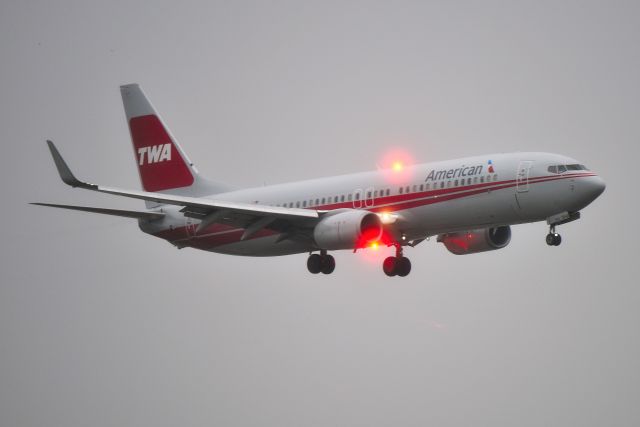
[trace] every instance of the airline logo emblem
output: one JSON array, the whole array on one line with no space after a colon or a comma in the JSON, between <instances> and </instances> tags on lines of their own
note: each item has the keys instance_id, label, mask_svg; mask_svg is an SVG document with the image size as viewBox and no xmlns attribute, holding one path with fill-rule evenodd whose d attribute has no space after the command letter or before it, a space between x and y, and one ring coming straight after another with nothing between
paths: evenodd
<instances>
[{"instance_id":1,"label":"airline logo emblem","mask_svg":"<svg viewBox=\"0 0 640 427\"><path fill-rule=\"evenodd\" d=\"M482 174L484 170L484 166L481 164L473 166L467 166L463 165L459 168L444 170L431 170L424 182L433 181L437 181L447 179L452 179L462 177L476 176ZM493 161L488 159L486 173L495 173Z\"/></svg>"},{"instance_id":2,"label":"airline logo emblem","mask_svg":"<svg viewBox=\"0 0 640 427\"><path fill-rule=\"evenodd\" d=\"M475 166L462 166L458 168L445 170L431 170L424 182L432 181L436 181L446 179L450 179L462 177L473 176L481 174L483 170L484 166L480 164Z\"/></svg>"},{"instance_id":3,"label":"airline logo emblem","mask_svg":"<svg viewBox=\"0 0 640 427\"><path fill-rule=\"evenodd\" d=\"M142 166L146 164L153 164L171 160L171 145L170 143L164 144L144 147L138 148L137 152L138 154L139 165Z\"/></svg>"}]
</instances>

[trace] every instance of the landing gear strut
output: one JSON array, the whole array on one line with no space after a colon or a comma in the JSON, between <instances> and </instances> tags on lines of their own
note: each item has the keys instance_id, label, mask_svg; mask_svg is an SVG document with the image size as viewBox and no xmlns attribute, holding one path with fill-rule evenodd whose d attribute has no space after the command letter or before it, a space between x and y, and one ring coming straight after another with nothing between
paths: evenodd
<instances>
[{"instance_id":1,"label":"landing gear strut","mask_svg":"<svg viewBox=\"0 0 640 427\"><path fill-rule=\"evenodd\" d=\"M560 245L562 240L560 234L556 233L555 226L556 225L552 225L551 224L549 233L546 237L546 241L547 245L552 246L558 246Z\"/></svg>"},{"instance_id":2,"label":"landing gear strut","mask_svg":"<svg viewBox=\"0 0 640 427\"><path fill-rule=\"evenodd\" d=\"M320 254L311 254L307 261L307 267L309 272L313 274L317 274L321 272L324 274L331 274L335 269L335 260L333 256L327 254L326 250L322 250Z\"/></svg>"},{"instance_id":3,"label":"landing gear strut","mask_svg":"<svg viewBox=\"0 0 640 427\"><path fill-rule=\"evenodd\" d=\"M383 265L383 270L386 275L391 277L396 275L401 277L405 277L410 273L411 269L411 263L409 259L403 256L403 250L401 244L395 244L396 250L396 257L388 257L384 260Z\"/></svg>"},{"instance_id":4,"label":"landing gear strut","mask_svg":"<svg viewBox=\"0 0 640 427\"><path fill-rule=\"evenodd\" d=\"M556 233L556 226L564 224L580 219L580 212L562 212L552 216L546 219L550 227L549 233L546 237L546 243L550 246L559 246L562 240L560 234Z\"/></svg>"}]
</instances>

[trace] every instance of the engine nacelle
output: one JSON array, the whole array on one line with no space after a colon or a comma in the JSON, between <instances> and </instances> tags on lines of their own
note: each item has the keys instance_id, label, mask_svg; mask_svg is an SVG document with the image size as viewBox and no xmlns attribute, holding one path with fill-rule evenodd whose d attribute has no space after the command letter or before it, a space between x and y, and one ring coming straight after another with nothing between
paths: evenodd
<instances>
[{"instance_id":1,"label":"engine nacelle","mask_svg":"<svg viewBox=\"0 0 640 427\"><path fill-rule=\"evenodd\" d=\"M437 241L443 243L450 252L457 255L462 255L494 250L503 248L507 246L511 239L511 230L509 226L498 227L445 234L439 235Z\"/></svg>"},{"instance_id":2,"label":"engine nacelle","mask_svg":"<svg viewBox=\"0 0 640 427\"><path fill-rule=\"evenodd\" d=\"M382 235L383 230L382 223L378 215L367 211L351 209L325 216L315 227L313 233L314 240L319 248L328 250L351 249L365 247L370 243L378 240Z\"/></svg>"}]
</instances>

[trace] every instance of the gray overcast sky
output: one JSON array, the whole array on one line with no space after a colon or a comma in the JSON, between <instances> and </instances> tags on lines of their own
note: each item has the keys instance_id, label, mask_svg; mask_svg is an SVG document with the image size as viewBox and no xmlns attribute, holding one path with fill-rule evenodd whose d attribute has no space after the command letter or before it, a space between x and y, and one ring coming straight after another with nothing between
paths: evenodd
<instances>
[{"instance_id":1,"label":"gray overcast sky","mask_svg":"<svg viewBox=\"0 0 640 427\"><path fill-rule=\"evenodd\" d=\"M0 116L2 216L0 271L0 426L138 426L142 425L307 426L347 425L386 426L640 425L640 298L637 236L640 93L640 4L636 1L324 2L68 2L0 1ZM406 280L388 280L376 259L340 252L333 276L310 276L305 269L305 255L267 259L239 258L176 248L140 233L133 221L27 206L29 200L134 208L143 204L68 188L59 181L43 140L53 138L80 178L109 185L140 188L117 86L140 82L203 174L244 187L372 169L389 146L405 147L419 162L486 153L530 150L559 152L581 160L605 178L608 190L574 223L560 227L565 241L559 249L545 246L545 224L515 226L512 244L502 251L457 258L432 240L408 251L415 269Z\"/></svg>"}]
</instances>

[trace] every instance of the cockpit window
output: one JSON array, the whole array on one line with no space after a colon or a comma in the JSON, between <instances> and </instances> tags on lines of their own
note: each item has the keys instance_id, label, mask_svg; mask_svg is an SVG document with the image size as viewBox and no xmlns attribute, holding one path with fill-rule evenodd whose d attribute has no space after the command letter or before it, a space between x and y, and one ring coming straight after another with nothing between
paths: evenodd
<instances>
[{"instance_id":1,"label":"cockpit window","mask_svg":"<svg viewBox=\"0 0 640 427\"><path fill-rule=\"evenodd\" d=\"M578 164L570 164L572 165L567 165L567 169L570 170L588 170L584 165Z\"/></svg>"},{"instance_id":2,"label":"cockpit window","mask_svg":"<svg viewBox=\"0 0 640 427\"><path fill-rule=\"evenodd\" d=\"M548 168L548 172L556 174L560 174L565 172L568 171L574 171L587 170L589 169L585 166L580 164L571 164L567 165L557 165L549 166Z\"/></svg>"}]
</instances>

